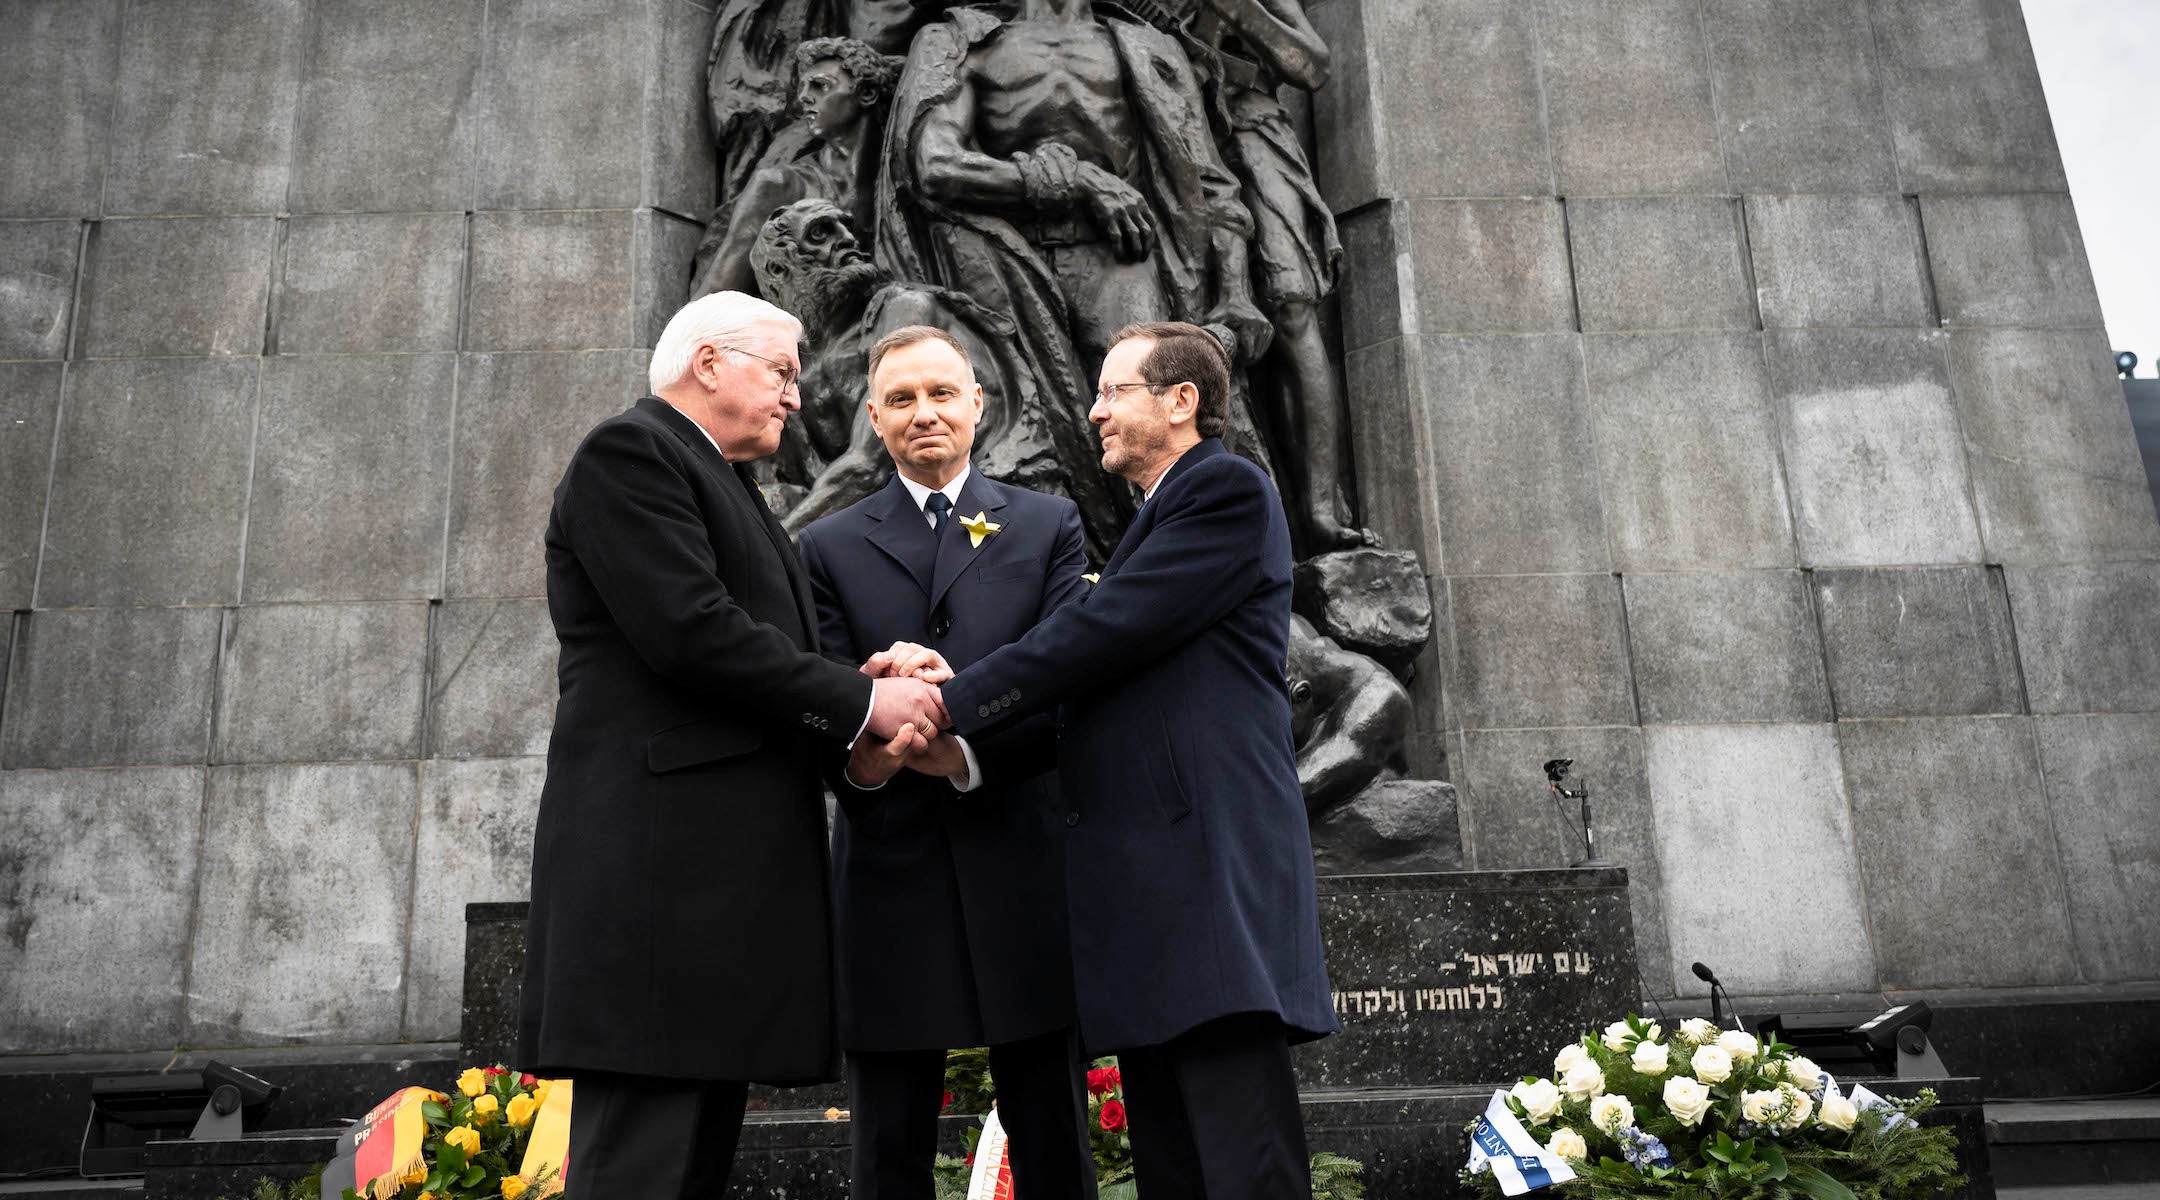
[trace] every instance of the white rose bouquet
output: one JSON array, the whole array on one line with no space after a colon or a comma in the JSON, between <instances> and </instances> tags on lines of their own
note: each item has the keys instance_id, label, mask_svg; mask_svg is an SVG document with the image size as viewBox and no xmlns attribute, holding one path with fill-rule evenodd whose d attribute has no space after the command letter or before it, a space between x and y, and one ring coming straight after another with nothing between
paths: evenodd
<instances>
[{"instance_id":1,"label":"white rose bouquet","mask_svg":"<svg viewBox=\"0 0 2160 1200\"><path fill-rule=\"evenodd\" d=\"M1552 1078L1527 1076L1506 1095L1506 1105L1540 1147L1570 1164L1576 1177L1550 1186L1558 1196L1610 1200L1637 1196L1676 1200L1922 1200L1959 1184L1952 1131L1911 1120L1937 1103L1931 1089L1908 1101L1886 1100L1858 1088L1848 1097L1829 1074L1785 1044L1690 1018L1668 1038L1661 1025L1630 1015L1561 1048L1552 1061ZM1500 1185L1489 1170L1464 1178L1484 1196L1501 1196Z\"/></svg>"}]
</instances>

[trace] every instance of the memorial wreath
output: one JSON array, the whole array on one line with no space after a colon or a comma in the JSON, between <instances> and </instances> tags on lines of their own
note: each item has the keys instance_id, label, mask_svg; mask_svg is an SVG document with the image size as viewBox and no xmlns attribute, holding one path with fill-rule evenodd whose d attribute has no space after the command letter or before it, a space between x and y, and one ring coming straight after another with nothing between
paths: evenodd
<instances>
[{"instance_id":1,"label":"memorial wreath","mask_svg":"<svg viewBox=\"0 0 2160 1200\"><path fill-rule=\"evenodd\" d=\"M1916 1119L1937 1102L1931 1089L1910 1100L1885 1099L1860 1086L1842 1091L1835 1079L1792 1047L1698 1019L1685 1020L1669 1041L1660 1025L1631 1015L1560 1050L1549 1078L1527 1076L1510 1090L1496 1092L1485 1114L1467 1126L1472 1149L1463 1180L1484 1195L1516 1196L1546 1186L1562 1197L1698 1200L1919 1200L1961 1185L1950 1129L1924 1126Z\"/></svg>"}]
</instances>

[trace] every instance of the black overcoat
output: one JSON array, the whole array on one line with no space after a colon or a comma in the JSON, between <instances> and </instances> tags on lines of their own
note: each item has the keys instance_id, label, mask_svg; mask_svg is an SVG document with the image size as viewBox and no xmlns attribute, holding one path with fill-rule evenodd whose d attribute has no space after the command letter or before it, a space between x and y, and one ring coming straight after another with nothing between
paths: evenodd
<instances>
[{"instance_id":1,"label":"black overcoat","mask_svg":"<svg viewBox=\"0 0 2160 1200\"><path fill-rule=\"evenodd\" d=\"M1010 1042L1067 1027L1074 1021L1060 805L1051 762L1038 751L1015 758L1006 749L1035 730L972 742L985 783L962 795L946 781L905 770L877 790L838 789L843 805L833 835L842 1044L848 1050L940 1049ZM901 639L934 647L959 669L1018 637L1086 588L1083 526L1073 501L1001 484L971 471L941 538L936 537L899 477L879 492L805 529L798 540L817 609L823 650L843 663L855 663ZM976 546L957 518L979 514L1001 527Z\"/></svg>"},{"instance_id":2,"label":"black overcoat","mask_svg":"<svg viewBox=\"0 0 2160 1200\"><path fill-rule=\"evenodd\" d=\"M838 1066L821 768L841 758L869 708L870 680L817 654L815 622L801 568L746 472L727 463L688 417L649 396L594 429L576 451L558 486L545 541L549 608L560 644L559 696L537 826L518 1049L519 1065L540 1074L596 1070L686 1079L797 1083L834 1078Z\"/></svg>"},{"instance_id":3,"label":"black overcoat","mask_svg":"<svg viewBox=\"0 0 2160 1200\"><path fill-rule=\"evenodd\" d=\"M1286 674L1292 590L1290 537L1279 497L1262 471L1207 438L1179 458L1141 509L1094 587L1013 643L961 672L942 689L956 731L972 737L1045 710L1058 709L1057 762L1066 805L1068 882L1078 1015L1090 1054L1160 1044L1217 1016L1256 1012L1279 1014L1296 1042L1338 1030L1320 938L1309 831L1297 777Z\"/></svg>"}]
</instances>

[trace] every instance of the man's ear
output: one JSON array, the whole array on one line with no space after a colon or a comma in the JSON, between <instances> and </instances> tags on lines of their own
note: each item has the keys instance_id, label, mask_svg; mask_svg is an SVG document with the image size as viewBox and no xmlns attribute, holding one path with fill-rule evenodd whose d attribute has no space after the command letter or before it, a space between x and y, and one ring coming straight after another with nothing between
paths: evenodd
<instances>
[{"instance_id":1,"label":"man's ear","mask_svg":"<svg viewBox=\"0 0 2160 1200\"><path fill-rule=\"evenodd\" d=\"M1196 419L1199 396L1196 385L1188 381L1179 383L1164 394L1169 400L1167 416L1171 424L1178 424L1192 421Z\"/></svg>"},{"instance_id":2,"label":"man's ear","mask_svg":"<svg viewBox=\"0 0 2160 1200\"><path fill-rule=\"evenodd\" d=\"M693 353L691 368L692 377L708 390L718 390L718 369L720 350L715 346L707 342L699 346Z\"/></svg>"}]
</instances>

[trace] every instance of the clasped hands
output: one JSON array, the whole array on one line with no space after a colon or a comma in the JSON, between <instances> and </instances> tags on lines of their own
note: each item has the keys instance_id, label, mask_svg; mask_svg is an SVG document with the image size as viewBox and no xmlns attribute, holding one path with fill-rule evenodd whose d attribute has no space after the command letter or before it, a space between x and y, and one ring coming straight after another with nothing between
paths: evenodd
<instances>
[{"instance_id":1,"label":"clasped hands","mask_svg":"<svg viewBox=\"0 0 2160 1200\"><path fill-rule=\"evenodd\" d=\"M955 736L943 732L952 725L937 685L951 679L954 671L937 651L910 642L896 642L892 647L871 656L859 669L874 680L870 716L864 733L853 746L846 777L859 787L879 787L904 767L935 776L967 776L966 756Z\"/></svg>"}]
</instances>

